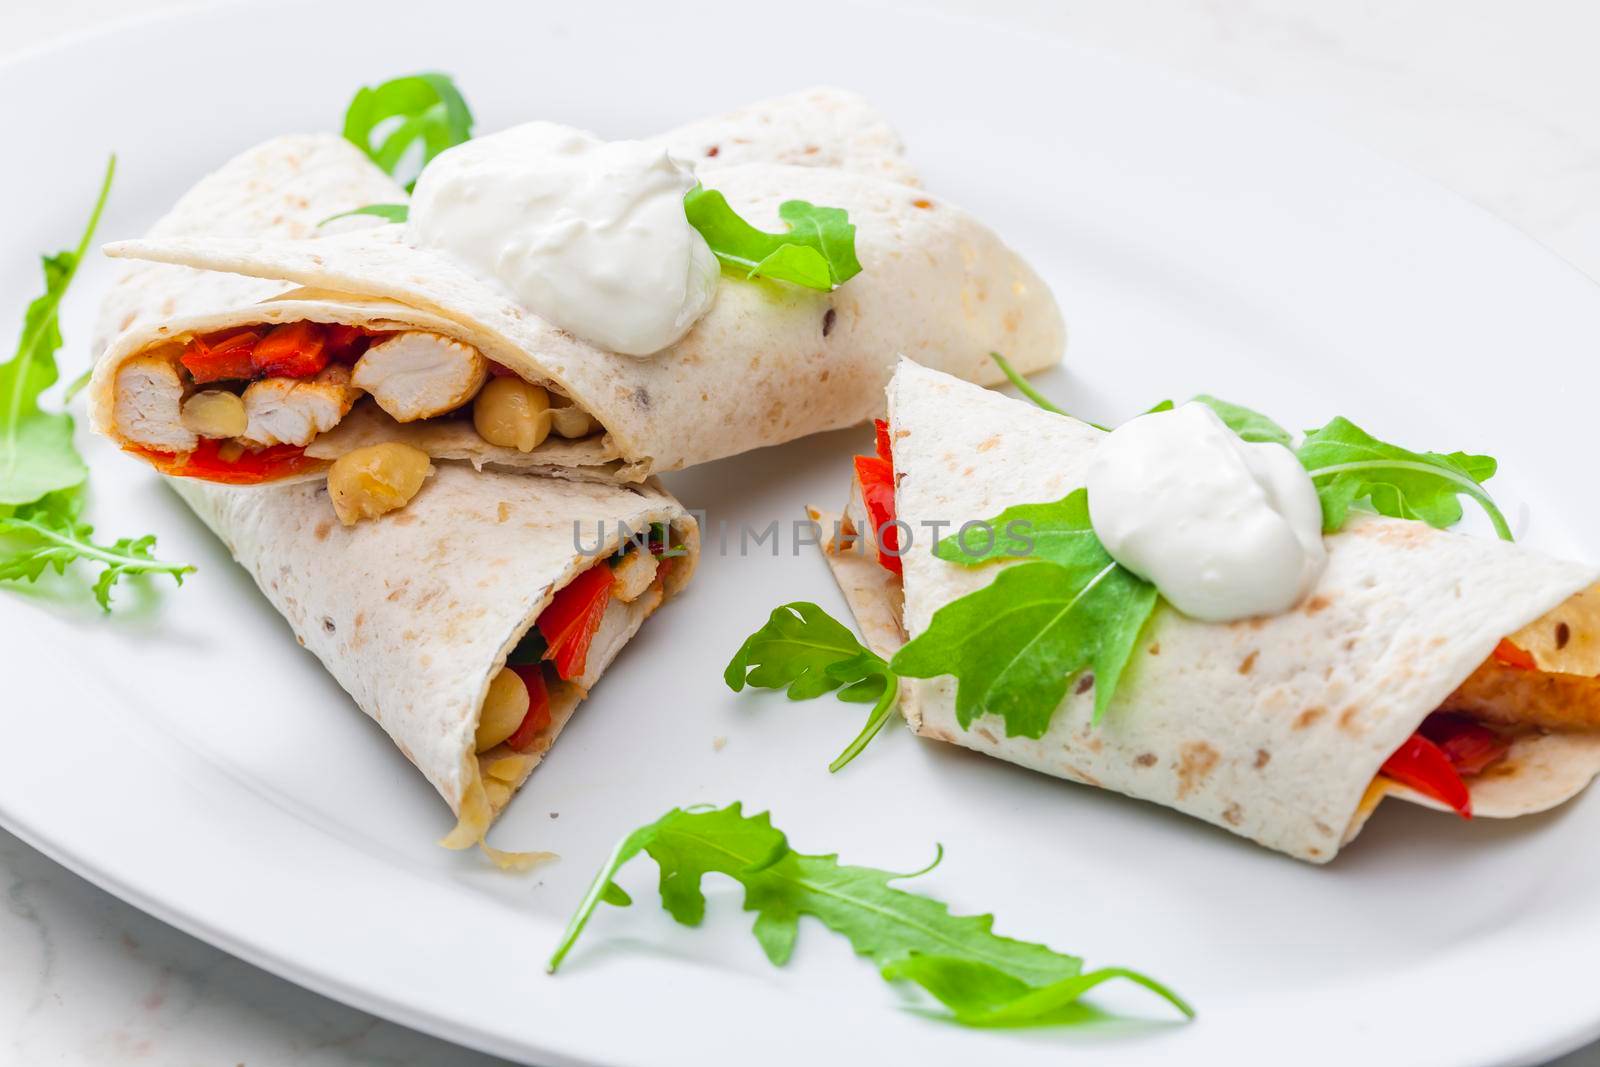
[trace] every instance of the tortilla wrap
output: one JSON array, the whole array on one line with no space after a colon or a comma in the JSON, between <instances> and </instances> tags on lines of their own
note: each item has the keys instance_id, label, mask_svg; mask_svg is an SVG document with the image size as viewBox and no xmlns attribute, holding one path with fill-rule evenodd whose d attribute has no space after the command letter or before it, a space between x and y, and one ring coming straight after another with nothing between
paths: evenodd
<instances>
[{"instance_id":1,"label":"tortilla wrap","mask_svg":"<svg viewBox=\"0 0 1600 1067\"><path fill-rule=\"evenodd\" d=\"M913 731L1051 774L1173 807L1301 859L1326 863L1354 836L1386 793L1440 808L1438 803L1378 775L1380 767L1430 713L1442 707L1521 727L1506 758L1467 780L1475 816L1507 817L1545 810L1580 792L1600 769L1600 567L1548 558L1517 545L1441 531L1421 523L1360 514L1327 539L1329 565L1313 592L1290 613L1226 624L1201 623L1159 606L1100 725L1094 727L1092 677L1075 683L1041 738L1007 737L1003 720L985 715L964 730L955 716L955 678L902 679L901 711ZM898 517L914 531L914 546L902 556L903 583L878 565L856 499L850 521L816 509L828 559L870 647L886 657L927 628L936 610L986 585L1011 561L970 569L932 556L924 522L988 521L1009 506L1058 500L1080 487L1101 431L906 361L891 380L888 402ZM1490 655L1507 636L1533 656L1538 666L1509 679ZM1560 688L1569 702L1557 708L1543 703Z\"/></svg>"},{"instance_id":2,"label":"tortilla wrap","mask_svg":"<svg viewBox=\"0 0 1600 1067\"><path fill-rule=\"evenodd\" d=\"M625 486L534 478L440 464L405 509L345 528L336 521L324 485L315 482L265 487L227 487L189 479L168 479L183 499L220 538L314 655L432 783L460 821L446 843L461 848L481 841L487 827L531 773L594 684L649 614L686 585L699 558L698 529L682 507L654 482ZM558 591L591 566L604 566L628 530L640 532L657 522L667 524L682 555L667 561L652 587L628 604L612 599L580 677L550 684L550 724L521 752L502 745L477 755L475 736L486 692L512 650ZM350 147L330 137L281 138L251 151L202 183L205 196L187 195L160 225L181 232L203 232L211 223L278 233L300 232L361 199L371 187L338 183ZM262 296L255 280L145 263L123 280L105 300L102 319L191 301L196 286L206 301L247 303Z\"/></svg>"},{"instance_id":3,"label":"tortilla wrap","mask_svg":"<svg viewBox=\"0 0 1600 1067\"><path fill-rule=\"evenodd\" d=\"M341 425L311 440L305 454L326 463L374 435L415 444L435 455L485 466L624 482L863 421L878 412L897 352L976 382L997 383L1004 377L988 353L1000 350L1024 373L1059 361L1065 329L1055 302L1039 277L993 233L959 210L915 188L858 171L766 162L725 163L764 150L792 159L776 135L700 162L704 175L752 225L780 232L779 204L794 198L847 209L854 224L863 271L830 294L762 280L722 279L713 306L675 346L645 359L604 351L542 321L510 300L499 283L476 274L449 255L407 245L406 226L344 219L316 238L280 232L246 235L236 223L189 232L164 222L147 239L108 245L110 255L248 275L280 284L267 302L204 307L174 302L174 311L144 321L124 310L129 327L111 346L88 390L93 426L127 446L132 431L118 377L125 364L153 352L176 358L175 341L257 325L301 320L433 333L470 346L495 363L569 401L599 423L592 435L568 442L554 435L528 453L493 448L476 436L462 406L442 416L397 422L369 409L358 433ZM319 141L315 182L364 190L363 202L405 200L360 154ZM872 139L880 151L816 153L876 172L899 159L897 142ZM251 167L262 161L244 159L225 167L230 187ZM695 144L707 138L706 123L691 127ZM316 464L293 474L320 477ZM811 144L804 123L795 144Z\"/></svg>"}]
</instances>

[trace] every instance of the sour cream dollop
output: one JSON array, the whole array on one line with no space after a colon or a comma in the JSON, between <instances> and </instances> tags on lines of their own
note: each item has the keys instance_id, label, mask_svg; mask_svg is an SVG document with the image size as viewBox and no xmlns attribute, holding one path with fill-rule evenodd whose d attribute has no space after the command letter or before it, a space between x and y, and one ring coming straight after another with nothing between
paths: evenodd
<instances>
[{"instance_id":1,"label":"sour cream dollop","mask_svg":"<svg viewBox=\"0 0 1600 1067\"><path fill-rule=\"evenodd\" d=\"M633 356L652 355L678 341L713 303L720 267L703 237L687 221L682 198L696 182L692 171L660 147L636 141L604 142L581 130L537 121L453 147L432 160L419 176L411 202L407 236L413 245L441 250L502 284L522 306L546 321L599 346Z\"/></svg>"},{"instance_id":2,"label":"sour cream dollop","mask_svg":"<svg viewBox=\"0 0 1600 1067\"><path fill-rule=\"evenodd\" d=\"M1119 427L1096 445L1086 476L1091 525L1113 559L1154 584L1176 609L1199 620L1219 622L1287 611L1311 591L1326 564L1321 505L1309 476L1294 454L1281 444L1243 442L1208 406L1194 401L1169 411L1143 415Z\"/></svg>"}]
</instances>

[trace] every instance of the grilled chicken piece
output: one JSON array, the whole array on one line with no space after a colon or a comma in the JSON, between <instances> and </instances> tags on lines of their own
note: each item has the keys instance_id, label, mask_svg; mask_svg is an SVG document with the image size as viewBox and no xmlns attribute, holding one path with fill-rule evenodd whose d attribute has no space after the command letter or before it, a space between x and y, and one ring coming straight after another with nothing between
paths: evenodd
<instances>
[{"instance_id":1,"label":"grilled chicken piece","mask_svg":"<svg viewBox=\"0 0 1600 1067\"><path fill-rule=\"evenodd\" d=\"M637 599L654 582L658 568L658 562L649 551L641 548L635 548L625 554L613 569L613 594L621 602L630 603Z\"/></svg>"},{"instance_id":2,"label":"grilled chicken piece","mask_svg":"<svg viewBox=\"0 0 1600 1067\"><path fill-rule=\"evenodd\" d=\"M261 445L289 444L303 446L310 443L317 435L334 427L349 411L361 392L352 385L350 369L340 364L330 364L313 378L269 378L252 383L242 394L247 416L246 442Z\"/></svg>"},{"instance_id":3,"label":"grilled chicken piece","mask_svg":"<svg viewBox=\"0 0 1600 1067\"><path fill-rule=\"evenodd\" d=\"M198 435L183 426L181 415L184 386L175 361L167 356L153 353L129 361L119 368L115 384L114 422L124 438L138 445L164 452L190 452L198 445Z\"/></svg>"},{"instance_id":4,"label":"grilled chicken piece","mask_svg":"<svg viewBox=\"0 0 1600 1067\"><path fill-rule=\"evenodd\" d=\"M371 394L380 407L401 423L442 415L463 405L481 389L488 375L488 363L475 347L428 331L405 331L370 347L354 366L353 384Z\"/></svg>"}]
</instances>

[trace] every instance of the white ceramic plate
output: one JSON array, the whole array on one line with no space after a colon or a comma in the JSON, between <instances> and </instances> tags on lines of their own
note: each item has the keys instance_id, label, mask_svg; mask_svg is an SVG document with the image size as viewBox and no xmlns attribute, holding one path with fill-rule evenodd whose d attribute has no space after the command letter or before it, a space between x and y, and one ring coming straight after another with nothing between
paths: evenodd
<instances>
[{"instance_id":1,"label":"white ceramic plate","mask_svg":"<svg viewBox=\"0 0 1600 1067\"><path fill-rule=\"evenodd\" d=\"M0 822L104 887L207 940L326 994L469 1045L547 1063L1051 1062L1078 1053L1098 1064L1205 1063L1291 1054L1296 1063L1528 1063L1600 1032L1591 961L1600 932L1600 797L1506 826L1388 805L1354 847L1326 869L1301 865L1169 812L894 733L836 777L824 765L856 728L860 707L727 693L719 677L728 655L774 604L801 597L844 612L821 559L811 554L717 558L715 524L797 517L804 502L838 503L860 432L809 440L673 476L672 488L714 522L701 577L628 649L496 832L499 845L557 849L561 862L519 879L432 846L451 821L431 789L331 682L216 544L152 475L97 443L88 444L103 529L160 533L162 553L202 567L182 592L128 592L110 620L64 583L1 595ZM817 0L796 8L753 4L495 5L458 1L442 6L303 4L225 10L96 35L0 68L10 150L0 174L0 292L11 323L37 287L30 253L63 246L78 230L106 151L121 150L122 173L102 236L136 235L201 172L249 144L279 132L335 128L354 86L418 68L456 72L487 130L537 116L633 135L767 95L827 81L863 90L896 119L933 189L976 211L1032 259L1056 289L1073 330L1067 366L1041 385L1086 416L1116 419L1163 397L1212 390L1307 426L1338 413L1420 447L1487 449L1504 461L1498 485L1530 539L1560 552L1595 552L1599 513L1589 463L1600 293L1511 228L1397 168L1215 92L983 24ZM947 862L919 884L964 911L995 910L1002 931L1159 975L1198 1004L1199 1020L1025 1033L974 1033L914 1016L840 940L808 924L792 965L774 970L760 955L732 886L718 886L705 930L679 929L657 908L648 861L627 872L639 906L600 913L559 979L541 969L566 915L617 836L674 805L735 800L771 810L799 848L893 869L918 868L943 841ZM98 262L83 274L66 316L68 376L84 362L89 319L109 272ZM1163 1018L1148 999L1101 1000Z\"/></svg>"}]
</instances>

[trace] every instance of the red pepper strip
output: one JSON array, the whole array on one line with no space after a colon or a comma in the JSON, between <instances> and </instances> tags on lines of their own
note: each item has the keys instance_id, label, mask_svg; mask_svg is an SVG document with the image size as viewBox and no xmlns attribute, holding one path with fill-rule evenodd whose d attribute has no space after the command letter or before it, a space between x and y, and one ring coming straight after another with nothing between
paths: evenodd
<instances>
[{"instance_id":1,"label":"red pepper strip","mask_svg":"<svg viewBox=\"0 0 1600 1067\"><path fill-rule=\"evenodd\" d=\"M197 385L222 380L242 380L254 377L253 351L261 336L255 331L245 331L220 339L209 340L199 337L192 338L179 359Z\"/></svg>"},{"instance_id":2,"label":"red pepper strip","mask_svg":"<svg viewBox=\"0 0 1600 1067\"><path fill-rule=\"evenodd\" d=\"M329 363L329 356L325 348L325 338L322 326L314 322L300 321L274 327L255 347L253 358L256 370L263 376L300 378L313 376L321 371Z\"/></svg>"},{"instance_id":3,"label":"red pepper strip","mask_svg":"<svg viewBox=\"0 0 1600 1067\"><path fill-rule=\"evenodd\" d=\"M552 660L560 679L569 680L584 673L588 651L609 601L613 578L610 566L602 562L591 567L558 592L552 602L541 613L535 624L548 644L543 658Z\"/></svg>"},{"instance_id":4,"label":"red pepper strip","mask_svg":"<svg viewBox=\"0 0 1600 1067\"><path fill-rule=\"evenodd\" d=\"M899 530L896 525L895 484L890 437L886 421L877 418L874 422L876 456L855 456L855 465L869 519L878 544L878 563L896 575L903 573L899 552Z\"/></svg>"},{"instance_id":5,"label":"red pepper strip","mask_svg":"<svg viewBox=\"0 0 1600 1067\"><path fill-rule=\"evenodd\" d=\"M255 451L245 450L233 461L224 460L218 453L225 442L213 439L202 439L194 451L187 453L172 453L154 450L135 445L124 445L126 450L145 457L160 473L178 477L190 477L212 482L245 485L269 482L326 466L326 461L305 456L302 446L278 445Z\"/></svg>"},{"instance_id":6,"label":"red pepper strip","mask_svg":"<svg viewBox=\"0 0 1600 1067\"><path fill-rule=\"evenodd\" d=\"M1525 670L1538 670L1538 666L1532 655L1507 639L1501 639L1492 653L1493 658L1508 666Z\"/></svg>"},{"instance_id":7,"label":"red pepper strip","mask_svg":"<svg viewBox=\"0 0 1600 1067\"><path fill-rule=\"evenodd\" d=\"M510 667L523 682L529 695L529 709L519 727L505 742L514 751L523 752L534 746L539 734L549 726L552 720L548 690L544 678L542 665L538 663Z\"/></svg>"},{"instance_id":8,"label":"red pepper strip","mask_svg":"<svg viewBox=\"0 0 1600 1067\"><path fill-rule=\"evenodd\" d=\"M901 561L898 556L899 544L899 529L894 524L895 519L894 478L891 466L876 456L855 456L855 466L869 520L878 542L878 563L897 575L903 573Z\"/></svg>"},{"instance_id":9,"label":"red pepper strip","mask_svg":"<svg viewBox=\"0 0 1600 1067\"><path fill-rule=\"evenodd\" d=\"M1441 802L1455 810L1464 818L1471 819L1471 797L1466 785L1444 751L1420 733L1413 733L1383 764L1380 773Z\"/></svg>"},{"instance_id":10,"label":"red pepper strip","mask_svg":"<svg viewBox=\"0 0 1600 1067\"><path fill-rule=\"evenodd\" d=\"M327 324L323 326L324 334L324 345L330 361L345 363L354 363L365 351L372 336L365 328L346 324Z\"/></svg>"},{"instance_id":11,"label":"red pepper strip","mask_svg":"<svg viewBox=\"0 0 1600 1067\"><path fill-rule=\"evenodd\" d=\"M887 422L882 419L874 419L876 453L879 458L890 464L892 470L892 452L891 443Z\"/></svg>"},{"instance_id":12,"label":"red pepper strip","mask_svg":"<svg viewBox=\"0 0 1600 1067\"><path fill-rule=\"evenodd\" d=\"M1424 722L1418 731L1427 739L1437 745L1460 774L1469 776L1477 774L1506 755L1511 743L1495 731L1463 715L1446 712L1434 712Z\"/></svg>"}]
</instances>

